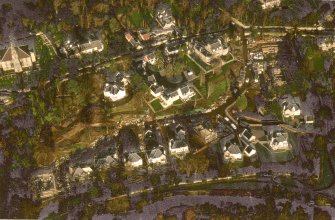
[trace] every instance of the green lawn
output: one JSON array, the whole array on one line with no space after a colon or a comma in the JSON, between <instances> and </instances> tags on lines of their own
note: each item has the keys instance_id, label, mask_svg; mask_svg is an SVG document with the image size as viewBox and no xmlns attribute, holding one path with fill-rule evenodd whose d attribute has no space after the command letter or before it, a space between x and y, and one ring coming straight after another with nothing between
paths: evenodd
<instances>
[{"instance_id":1,"label":"green lawn","mask_svg":"<svg viewBox=\"0 0 335 220\"><path fill-rule=\"evenodd\" d=\"M38 61L40 66L40 72L38 78L41 79L45 80L49 78L50 67L52 63L55 56L55 55L54 51L50 48L44 45L42 39L39 37L37 37L36 42L36 53L39 59Z\"/></svg>"},{"instance_id":2,"label":"green lawn","mask_svg":"<svg viewBox=\"0 0 335 220\"><path fill-rule=\"evenodd\" d=\"M150 104L154 110L156 112L160 111L164 109L162 105L161 104L159 99L155 99L155 100L150 103Z\"/></svg>"},{"instance_id":3,"label":"green lawn","mask_svg":"<svg viewBox=\"0 0 335 220\"><path fill-rule=\"evenodd\" d=\"M268 150L271 148L267 145L264 145L257 143L255 146L259 157L262 163L263 162L285 162L293 159L293 157L292 152L288 150L289 151L272 152L274 151Z\"/></svg>"},{"instance_id":4,"label":"green lawn","mask_svg":"<svg viewBox=\"0 0 335 220\"><path fill-rule=\"evenodd\" d=\"M229 83L228 84L228 80L222 80L224 81L214 82L209 82L208 87L211 87L212 92L209 97L209 101L212 102L216 101L219 97L223 95L227 92Z\"/></svg>"},{"instance_id":5,"label":"green lawn","mask_svg":"<svg viewBox=\"0 0 335 220\"><path fill-rule=\"evenodd\" d=\"M1 77L0 80L0 88L10 88L14 86L16 82L16 76L3 76L5 77Z\"/></svg>"},{"instance_id":6,"label":"green lawn","mask_svg":"<svg viewBox=\"0 0 335 220\"><path fill-rule=\"evenodd\" d=\"M195 64L197 63L195 63L187 56L184 57L185 60L185 64L191 69L192 69L193 72L197 75L199 74L201 70L198 65Z\"/></svg>"},{"instance_id":7,"label":"green lawn","mask_svg":"<svg viewBox=\"0 0 335 220\"><path fill-rule=\"evenodd\" d=\"M328 187L332 185L334 180L334 174L332 168L331 159L329 154L326 148L323 148L320 153L320 170L319 181L316 187L315 185L316 190L317 189L323 189Z\"/></svg>"}]
</instances>

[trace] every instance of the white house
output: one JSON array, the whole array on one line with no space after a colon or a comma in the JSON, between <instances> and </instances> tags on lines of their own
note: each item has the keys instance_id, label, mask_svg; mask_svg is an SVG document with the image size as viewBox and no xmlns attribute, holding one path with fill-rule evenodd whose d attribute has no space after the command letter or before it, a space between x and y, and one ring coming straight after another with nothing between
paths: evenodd
<instances>
[{"instance_id":1,"label":"white house","mask_svg":"<svg viewBox=\"0 0 335 220\"><path fill-rule=\"evenodd\" d=\"M172 15L171 8L170 8L166 5L160 4L156 11L156 19L159 25L164 29L170 29L174 27L175 25L175 20Z\"/></svg>"},{"instance_id":2,"label":"white house","mask_svg":"<svg viewBox=\"0 0 335 220\"><path fill-rule=\"evenodd\" d=\"M165 164L167 162L166 159L166 155L164 155L164 152L158 148L156 148L152 150L149 155L148 158L149 163L156 164Z\"/></svg>"},{"instance_id":3,"label":"white house","mask_svg":"<svg viewBox=\"0 0 335 220\"><path fill-rule=\"evenodd\" d=\"M193 89L193 88L188 85L186 85L183 87L178 89L177 92L179 96L182 101L187 101L192 98L192 97L196 95L196 94Z\"/></svg>"},{"instance_id":4,"label":"white house","mask_svg":"<svg viewBox=\"0 0 335 220\"><path fill-rule=\"evenodd\" d=\"M281 0L257 0L260 2L262 9L269 9L280 6Z\"/></svg>"},{"instance_id":5,"label":"white house","mask_svg":"<svg viewBox=\"0 0 335 220\"><path fill-rule=\"evenodd\" d=\"M273 135L270 135L270 140L269 144L273 151L274 150L288 150L289 148L288 137L288 133L280 131L276 131L271 134Z\"/></svg>"},{"instance_id":6,"label":"white house","mask_svg":"<svg viewBox=\"0 0 335 220\"><path fill-rule=\"evenodd\" d=\"M253 135L252 134L248 129L244 129L242 132L242 133L239 134L239 137L244 139L248 141L249 142L255 141L256 137Z\"/></svg>"},{"instance_id":7,"label":"white house","mask_svg":"<svg viewBox=\"0 0 335 220\"><path fill-rule=\"evenodd\" d=\"M86 43L79 45L79 50L80 54L91 54L95 52L99 52L103 51L104 47L103 43L99 40L93 40L95 41L90 41ZM78 53L77 55L79 55Z\"/></svg>"},{"instance_id":8,"label":"white house","mask_svg":"<svg viewBox=\"0 0 335 220\"><path fill-rule=\"evenodd\" d=\"M138 153L133 152L135 153L130 153L126 158L126 165L128 166L135 167L139 167L143 165L143 160L138 154Z\"/></svg>"},{"instance_id":9,"label":"white house","mask_svg":"<svg viewBox=\"0 0 335 220\"><path fill-rule=\"evenodd\" d=\"M181 140L176 140L170 139L169 144L169 149L171 154L174 155L186 154L189 153L189 147L187 143L185 142L187 141Z\"/></svg>"},{"instance_id":10,"label":"white house","mask_svg":"<svg viewBox=\"0 0 335 220\"><path fill-rule=\"evenodd\" d=\"M167 45L165 48L165 54L168 55L173 55L178 54L179 50L179 46L177 45Z\"/></svg>"},{"instance_id":11,"label":"white house","mask_svg":"<svg viewBox=\"0 0 335 220\"><path fill-rule=\"evenodd\" d=\"M222 40L217 39L212 41L211 41L206 44L205 49L212 54L213 57L224 56L228 54L229 50L229 48L228 47L223 45L221 41Z\"/></svg>"},{"instance_id":12,"label":"white house","mask_svg":"<svg viewBox=\"0 0 335 220\"><path fill-rule=\"evenodd\" d=\"M204 62L209 64L213 59L213 58L212 54L205 49L203 45L197 42L192 42L194 43L188 43L188 45L189 49L194 51L195 54Z\"/></svg>"},{"instance_id":13,"label":"white house","mask_svg":"<svg viewBox=\"0 0 335 220\"><path fill-rule=\"evenodd\" d=\"M264 56L263 52L250 52L250 54L249 55L252 60L260 60L258 61L264 60Z\"/></svg>"},{"instance_id":14,"label":"white house","mask_svg":"<svg viewBox=\"0 0 335 220\"><path fill-rule=\"evenodd\" d=\"M4 54L2 57L0 61L0 68L2 68L4 72L13 72L18 73L30 68L31 68L36 61L35 54L33 51L29 51L28 47L27 46L23 47L16 47L12 41L9 48L4 51L3 50Z\"/></svg>"},{"instance_id":15,"label":"white house","mask_svg":"<svg viewBox=\"0 0 335 220\"><path fill-rule=\"evenodd\" d=\"M243 154L247 156L248 157L253 157L257 153L255 149L249 145L243 150Z\"/></svg>"},{"instance_id":16,"label":"white house","mask_svg":"<svg viewBox=\"0 0 335 220\"><path fill-rule=\"evenodd\" d=\"M169 142L168 144L170 152L173 155L184 155L188 153L189 153L189 147L186 141L186 133L184 129L179 125L178 125L173 132L174 133L173 136L169 137Z\"/></svg>"},{"instance_id":17,"label":"white house","mask_svg":"<svg viewBox=\"0 0 335 220\"><path fill-rule=\"evenodd\" d=\"M164 86L159 86L156 84L154 84L150 86L150 93L155 97L160 97L164 91L165 90Z\"/></svg>"},{"instance_id":18,"label":"white house","mask_svg":"<svg viewBox=\"0 0 335 220\"><path fill-rule=\"evenodd\" d=\"M226 144L226 145L223 149L223 159L226 161L235 161L242 160L243 156L242 157L242 153L239 147L236 143L234 143L230 142Z\"/></svg>"},{"instance_id":19,"label":"white house","mask_svg":"<svg viewBox=\"0 0 335 220\"><path fill-rule=\"evenodd\" d=\"M304 115L304 120L306 124L314 124L315 119L314 115Z\"/></svg>"},{"instance_id":20,"label":"white house","mask_svg":"<svg viewBox=\"0 0 335 220\"><path fill-rule=\"evenodd\" d=\"M186 77L187 81L191 81L195 79L196 78L197 78L196 74L191 70L186 70L188 71L184 71L184 74L183 72L185 79Z\"/></svg>"},{"instance_id":21,"label":"white house","mask_svg":"<svg viewBox=\"0 0 335 220\"><path fill-rule=\"evenodd\" d=\"M93 171L90 166L81 167L79 166L75 168L70 167L69 170L69 172L71 180L76 180L81 181L81 182L89 179L90 178Z\"/></svg>"},{"instance_id":22,"label":"white house","mask_svg":"<svg viewBox=\"0 0 335 220\"><path fill-rule=\"evenodd\" d=\"M321 50L325 51L335 48L335 37L333 36L320 36L319 38L318 36L316 41L318 46Z\"/></svg>"},{"instance_id":23,"label":"white house","mask_svg":"<svg viewBox=\"0 0 335 220\"><path fill-rule=\"evenodd\" d=\"M154 53L151 53L144 55L143 59L143 63L148 63L152 65L154 65L156 62L157 61Z\"/></svg>"},{"instance_id":24,"label":"white house","mask_svg":"<svg viewBox=\"0 0 335 220\"><path fill-rule=\"evenodd\" d=\"M105 85L104 92L104 96L112 100L113 102L116 101L123 99L125 96L126 98L126 92L124 87L115 84L111 84L107 83Z\"/></svg>"},{"instance_id":25,"label":"white house","mask_svg":"<svg viewBox=\"0 0 335 220\"><path fill-rule=\"evenodd\" d=\"M166 108L172 105L175 101L179 100L179 95L177 91L167 92L166 90L162 92L161 99L164 101L161 103L164 108Z\"/></svg>"},{"instance_id":26,"label":"white house","mask_svg":"<svg viewBox=\"0 0 335 220\"><path fill-rule=\"evenodd\" d=\"M287 118L290 117L300 116L301 115L300 100L298 97L287 96L281 103L282 107L283 116Z\"/></svg>"},{"instance_id":27,"label":"white house","mask_svg":"<svg viewBox=\"0 0 335 220\"><path fill-rule=\"evenodd\" d=\"M119 72L118 72L108 77L106 78L108 78L104 88L104 96L108 98L112 101L117 101L122 99L126 97L127 95L126 91L125 86L127 83L127 81L123 74Z\"/></svg>"}]
</instances>

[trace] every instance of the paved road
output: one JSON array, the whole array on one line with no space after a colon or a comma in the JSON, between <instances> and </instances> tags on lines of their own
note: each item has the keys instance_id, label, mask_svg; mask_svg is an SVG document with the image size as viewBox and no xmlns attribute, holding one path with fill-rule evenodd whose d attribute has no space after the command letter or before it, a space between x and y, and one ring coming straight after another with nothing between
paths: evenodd
<instances>
[{"instance_id":1,"label":"paved road","mask_svg":"<svg viewBox=\"0 0 335 220\"><path fill-rule=\"evenodd\" d=\"M226 203L230 202L235 203L249 207L264 203L264 199L262 199L246 196L242 197L236 196L216 196L202 195L186 196L182 195L179 195L167 198L166 197L163 201L159 201L149 205L144 208L142 213L131 212L123 218L131 220L136 219L155 219L157 213L162 213L171 208L179 206L193 206L208 203L212 204L218 207L222 207ZM106 214L104 215L97 215L92 218L98 220L113 219L114 215Z\"/></svg>"}]
</instances>

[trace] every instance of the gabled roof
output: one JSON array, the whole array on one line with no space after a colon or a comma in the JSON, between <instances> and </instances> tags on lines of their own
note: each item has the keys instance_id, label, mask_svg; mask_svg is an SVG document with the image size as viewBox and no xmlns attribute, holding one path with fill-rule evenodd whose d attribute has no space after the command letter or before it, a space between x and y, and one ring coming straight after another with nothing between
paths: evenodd
<instances>
[{"instance_id":1,"label":"gabled roof","mask_svg":"<svg viewBox=\"0 0 335 220\"><path fill-rule=\"evenodd\" d=\"M154 149L153 149L150 154L149 157L150 158L158 158L162 156L163 154L163 152L158 148Z\"/></svg>"},{"instance_id":2,"label":"gabled roof","mask_svg":"<svg viewBox=\"0 0 335 220\"><path fill-rule=\"evenodd\" d=\"M13 54L12 47L9 47L6 51L3 57L2 58L1 62L12 61L13 59ZM23 50L19 47L14 47L14 49L16 52L18 56L18 59L30 58L30 55L28 54Z\"/></svg>"},{"instance_id":3,"label":"gabled roof","mask_svg":"<svg viewBox=\"0 0 335 220\"><path fill-rule=\"evenodd\" d=\"M93 40L95 41L90 41L86 43L80 45L80 49L83 51L88 50L95 48L102 48L103 46L102 42L99 40Z\"/></svg>"},{"instance_id":4,"label":"gabled roof","mask_svg":"<svg viewBox=\"0 0 335 220\"><path fill-rule=\"evenodd\" d=\"M284 132L274 132L272 138L273 136L273 142L279 142L277 143L283 142L288 140L288 133Z\"/></svg>"},{"instance_id":5,"label":"gabled roof","mask_svg":"<svg viewBox=\"0 0 335 220\"><path fill-rule=\"evenodd\" d=\"M142 158L136 153L131 153L130 155L129 153L128 160L128 161L134 163L132 162L136 162L142 160Z\"/></svg>"},{"instance_id":6,"label":"gabled roof","mask_svg":"<svg viewBox=\"0 0 335 220\"><path fill-rule=\"evenodd\" d=\"M231 143L231 141L228 145L227 151L232 154L241 154L241 151L238 145L234 143Z\"/></svg>"},{"instance_id":7,"label":"gabled roof","mask_svg":"<svg viewBox=\"0 0 335 220\"><path fill-rule=\"evenodd\" d=\"M190 87L187 85L185 86L180 89L182 94L184 95L189 93L192 92Z\"/></svg>"}]
</instances>

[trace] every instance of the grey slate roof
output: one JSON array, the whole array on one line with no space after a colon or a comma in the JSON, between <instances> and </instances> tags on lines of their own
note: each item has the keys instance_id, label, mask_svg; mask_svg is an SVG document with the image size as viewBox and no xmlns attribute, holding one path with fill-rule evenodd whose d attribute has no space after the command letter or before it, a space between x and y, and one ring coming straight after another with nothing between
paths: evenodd
<instances>
[{"instance_id":1,"label":"grey slate roof","mask_svg":"<svg viewBox=\"0 0 335 220\"><path fill-rule=\"evenodd\" d=\"M160 156L164 154L163 153L160 149L156 148L157 149L153 149L150 154L149 157L150 158L157 158L162 157Z\"/></svg>"}]
</instances>

